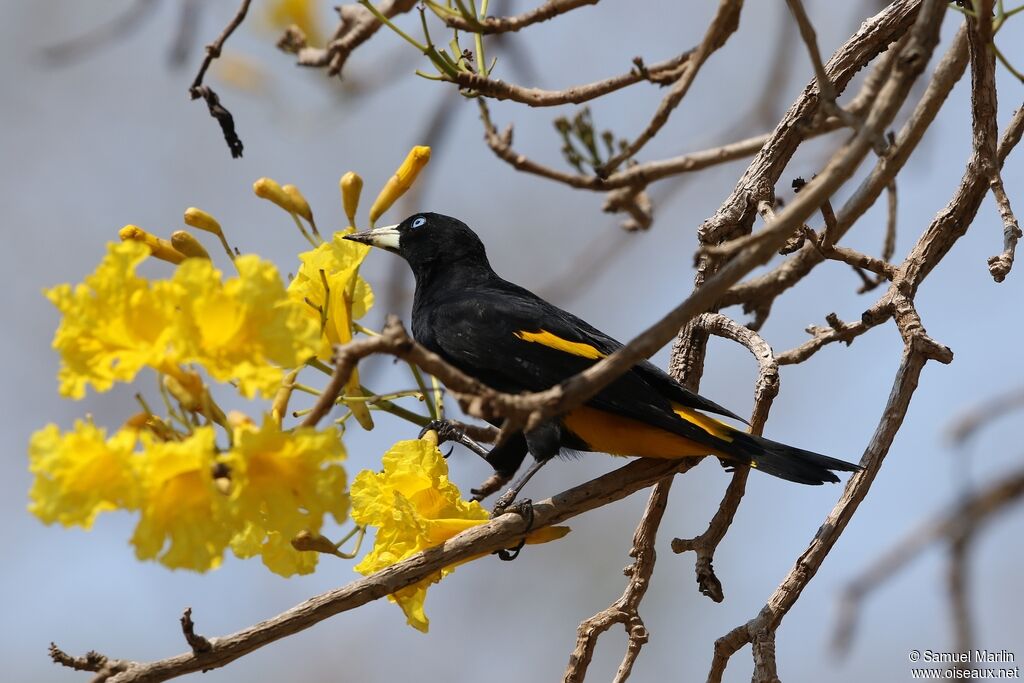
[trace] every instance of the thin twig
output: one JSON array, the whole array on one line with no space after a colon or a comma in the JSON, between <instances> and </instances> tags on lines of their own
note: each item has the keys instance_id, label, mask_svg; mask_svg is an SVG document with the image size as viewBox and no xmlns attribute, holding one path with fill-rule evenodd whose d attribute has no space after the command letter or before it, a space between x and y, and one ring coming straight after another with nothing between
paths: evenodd
<instances>
[{"instance_id":1,"label":"thin twig","mask_svg":"<svg viewBox=\"0 0 1024 683\"><path fill-rule=\"evenodd\" d=\"M623 162L635 156L662 128L668 120L671 114L684 98L702 66L713 53L723 46L732 34L738 29L741 10L743 4L742 0L721 0L716 13L703 38L676 82L659 105L645 129L620 152L609 159L601 166L595 170L598 176L607 176L617 169Z\"/></svg>"},{"instance_id":2,"label":"thin twig","mask_svg":"<svg viewBox=\"0 0 1024 683\"><path fill-rule=\"evenodd\" d=\"M339 24L332 39L325 48L306 47L298 51L297 65L308 67L328 67L328 75L335 76L340 75L348 59L354 50L371 38L381 27L381 23L367 8L358 4L338 6ZM384 0L377 8L385 17L390 18L410 11L416 6L417 0Z\"/></svg>"},{"instance_id":3,"label":"thin twig","mask_svg":"<svg viewBox=\"0 0 1024 683\"><path fill-rule=\"evenodd\" d=\"M548 107L584 103L641 82L655 82L677 71L693 59L694 51L689 50L673 58L642 69L634 68L625 73L590 83L573 86L558 90L531 88L469 72L461 71L445 78L474 93L500 101L509 100L533 107Z\"/></svg>"},{"instance_id":4,"label":"thin twig","mask_svg":"<svg viewBox=\"0 0 1024 683\"><path fill-rule=\"evenodd\" d=\"M189 89L190 96L193 100L202 98L206 101L211 116L218 121L233 158L242 157L243 145L235 130L233 117L227 108L222 105L218 95L208 86L204 85L204 78L213 61L220 57L225 42L244 20L252 0L242 0L234 16L215 41L206 46L205 56Z\"/></svg>"},{"instance_id":5,"label":"thin twig","mask_svg":"<svg viewBox=\"0 0 1024 683\"><path fill-rule=\"evenodd\" d=\"M716 602L724 600L723 588L713 569L714 554L731 525L744 494L746 481L750 471L749 467L737 467L717 510L705 531L696 537L688 539L674 538L671 544L672 551L676 554L693 550L696 554L695 569L699 591ZM753 331L720 314L704 314L695 321L695 327L701 328L704 333L720 336L738 343L748 349L758 363L758 374L754 391L755 402L750 424L751 433L761 435L773 402L777 395L780 385L778 366L771 348L760 336Z\"/></svg>"},{"instance_id":6,"label":"thin twig","mask_svg":"<svg viewBox=\"0 0 1024 683\"><path fill-rule=\"evenodd\" d=\"M629 579L621 597L606 609L581 622L578 628L576 644L563 677L563 683L581 683L585 677L600 635L608 630L615 624L622 624L627 634L627 649L613 681L620 683L627 679L641 648L649 640L649 634L639 614L639 606L650 584L656 560L655 542L656 534L665 511L672 480L671 475L656 483L652 490L642 517L634 534L632 547L629 554L635 561L624 570ZM696 461L690 461L691 468Z\"/></svg>"},{"instance_id":7,"label":"thin twig","mask_svg":"<svg viewBox=\"0 0 1024 683\"><path fill-rule=\"evenodd\" d=\"M995 65L996 57L993 47L993 29L992 20L993 0L976 0L974 5L975 11L967 15L972 84L971 100L972 110L972 136L975 153L982 172L987 178L993 193L1003 224L1003 252L988 259L988 267L995 282L1002 282L1009 273L1012 267L1017 243L1022 234L1004 187L997 155L998 130L997 125L997 93L995 81Z\"/></svg>"},{"instance_id":8,"label":"thin twig","mask_svg":"<svg viewBox=\"0 0 1024 683\"><path fill-rule=\"evenodd\" d=\"M583 6L594 5L600 0L546 0L544 3L533 9L514 16L496 17L487 17L475 20L471 22L459 14L446 14L441 17L448 27L481 34L497 34L511 32L516 32L531 25L549 20Z\"/></svg>"}]
</instances>

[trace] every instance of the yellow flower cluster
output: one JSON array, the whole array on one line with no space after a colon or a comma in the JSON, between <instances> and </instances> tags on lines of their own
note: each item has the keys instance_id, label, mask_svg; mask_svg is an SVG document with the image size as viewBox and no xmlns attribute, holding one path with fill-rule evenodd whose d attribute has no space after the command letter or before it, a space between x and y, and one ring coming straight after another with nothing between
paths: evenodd
<instances>
[{"instance_id":1,"label":"yellow flower cluster","mask_svg":"<svg viewBox=\"0 0 1024 683\"><path fill-rule=\"evenodd\" d=\"M374 547L354 569L360 573L369 575L426 549L440 544L461 532L488 521L490 515L478 502L462 500L458 487L449 480L447 462L438 449L435 440L422 439L397 442L383 457L382 472L361 471L356 477L351 488L352 518L358 523L377 528ZM419 582L391 594L388 598L401 607L410 625L423 632L427 631L429 622L423 609L428 587L453 571L456 566L448 566ZM527 539L527 543L541 543L560 538L570 531L567 527L549 527L533 532Z\"/></svg>"},{"instance_id":2,"label":"yellow flower cluster","mask_svg":"<svg viewBox=\"0 0 1024 683\"><path fill-rule=\"evenodd\" d=\"M345 472L340 463L346 456L336 428L283 432L275 420L267 419L259 430L247 424L237 430L234 448L218 450L213 427L203 426L179 440L163 441L151 432L128 426L107 438L104 430L86 421L77 421L73 430L63 434L52 424L34 434L29 445L30 469L37 477L30 492L29 510L45 522L89 528L98 513L120 508L141 513L131 541L140 560L156 559L167 567L206 571L219 565L228 546L239 558L260 555L270 570L282 575L312 572L318 555L294 550L289 541L301 531L318 532L328 514L341 523L346 517Z\"/></svg>"},{"instance_id":3,"label":"yellow flower cluster","mask_svg":"<svg viewBox=\"0 0 1024 683\"><path fill-rule=\"evenodd\" d=\"M176 374L178 365L198 362L218 381L237 381L244 396L271 395L281 383L284 368L296 368L314 354L319 345L319 332L299 303L289 297L274 265L250 254L234 260L240 275L225 281L207 258L186 258L170 279L150 281L136 274L137 267L151 252L146 244L131 240L109 245L107 254L94 273L76 288L64 283L45 292L63 316L52 345L61 353L60 393L71 398L82 398L88 385L106 392L115 382L130 382L146 365L164 373Z\"/></svg>"},{"instance_id":4,"label":"yellow flower cluster","mask_svg":"<svg viewBox=\"0 0 1024 683\"><path fill-rule=\"evenodd\" d=\"M62 395L81 400L90 386L99 393L132 381L147 367L157 372L165 410L157 414L138 392L142 410L113 434L85 419L64 433L53 423L31 435L28 466L34 477L28 509L45 523L90 528L99 513L120 509L139 514L131 542L139 560L156 560L168 567L204 571L217 567L229 549L239 558L260 557L269 569L284 576L313 572L320 553L350 557L320 531L328 517L344 523L351 503L355 527L346 539L375 526L375 545L355 569L367 575L439 543L490 518L479 503L462 500L434 440L400 441L385 454L382 473L360 472L348 493L342 429L351 415L366 429L374 428L369 409L386 410L422 426L429 418L393 404L400 397L432 402L431 417L443 411L439 392L428 392L418 370L412 370L420 390L379 393L364 389L354 371L337 402L349 410L329 428L283 427L293 393L322 393L298 378L303 369L330 374L335 346L350 342L356 333L375 334L355 322L373 306L373 292L358 271L369 248L341 238L353 229L363 179L350 171L339 182L348 228L325 240L317 228L310 205L296 187L263 177L254 183L254 193L286 211L312 249L300 254L296 275L286 287L273 263L233 251L219 222L202 210L190 207L183 216L186 226L216 236L237 274L226 278L215 268L208 251L193 234L179 229L166 240L133 225L125 226L96 269L79 285L61 284L44 293L63 316L52 345L60 353L59 388ZM371 224L407 190L430 158L430 148L414 147L377 196L370 211ZM411 625L425 632L429 623L423 609L427 588L455 569L452 565L390 597L402 607ZM231 386L246 399L273 399L260 426L241 413L224 413L207 382ZM149 255L174 266L170 277L148 279L137 272ZM563 536L567 528L534 531L527 542L542 542ZM296 13L307 5L282 2L277 10Z\"/></svg>"}]
</instances>

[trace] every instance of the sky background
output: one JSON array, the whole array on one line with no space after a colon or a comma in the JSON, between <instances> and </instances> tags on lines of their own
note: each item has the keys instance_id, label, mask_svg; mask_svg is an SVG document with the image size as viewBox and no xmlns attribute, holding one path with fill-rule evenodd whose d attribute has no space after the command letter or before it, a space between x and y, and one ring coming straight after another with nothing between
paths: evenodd
<instances>
[{"instance_id":1,"label":"sky background","mask_svg":"<svg viewBox=\"0 0 1024 683\"><path fill-rule=\"evenodd\" d=\"M255 561L226 560L221 568L204 576L136 561L128 542L135 518L125 513L103 515L90 532L44 526L27 513L27 439L49 421L66 428L86 413L113 429L135 410L130 386L72 403L56 396L58 358L48 345L59 319L40 289L90 273L121 226L132 222L164 235L179 227L183 208L201 206L220 219L233 245L274 259L287 274L305 245L283 212L251 195L251 181L265 175L301 187L324 229L344 227L336 181L351 168L364 176L368 203L453 90L412 76L417 55L385 31L350 58L347 85L327 81L323 72L299 70L276 49L257 2L251 19L228 44L231 61L247 65L244 78L219 70L211 81L233 113L246 146L244 159L231 160L214 120L186 92L201 54L195 49L182 69L168 64L180 3L157 2L151 16L129 35L59 67L44 61L42 48L77 36L124 10L124 0L0 2L0 204L4 211L0 348L7 388L2 419L0 649L7 681L67 681L87 678L51 664L45 650L51 639L74 655L93 648L114 657L148 661L184 650L177 617L191 605L200 633L228 634L356 577L349 562L325 558L314 575L283 580ZM922 287L917 302L928 332L956 353L951 366L927 365L905 423L866 501L777 634L778 671L785 681L909 680L908 650L950 650L952 634L945 594L945 552L934 548L869 595L852 650L843 660L829 649L841 588L930 515L1020 463L1019 416L1001 418L960 452L946 445L945 425L976 402L1023 385L1020 264L1003 284L994 284L984 262L1002 249L1002 227L992 201L987 199L974 226ZM327 621L204 676L203 681L559 680L580 623L621 595L632 533L648 494L644 492L571 521L573 532L561 542L529 548L512 564L489 558L462 567L428 593L429 635L408 628L398 607L383 600ZM600 208L602 198L514 172L484 146L473 102L457 100L447 136L435 147L419 209L458 215L479 232L500 275L543 293L619 339L628 340L681 300L691 289L696 228L722 201L747 163L745 159L663 185L652 231L626 236ZM715 605L695 589L692 554L672 555L669 540L703 532L729 479L713 461L676 480L658 540L659 563L641 612L652 637L636 664L632 681L704 680L715 639L756 614L842 493L840 486L802 487L754 473L735 521L715 560L727 600ZM781 79L768 76L781 25L792 20L782 3L747 3L738 35L704 67L683 105L640 159L669 157L766 131L810 79L811 68L797 39ZM714 3L607 2L511 38L532 66L499 54L498 77L552 89L625 71L636 54L653 64L699 41ZM898 363L901 341L889 323L846 346L832 344L803 365L786 367L765 435L845 459L858 460L876 424ZM959 183L970 142L969 79L964 79L900 177L898 261ZM1019 584L1024 518L1020 506L993 523L977 541L970 566L979 647L1024 654ZM827 263L778 302L762 334L778 352L799 344L829 311L853 321L881 292L857 296L858 281L846 266ZM743 414L750 412L756 365L745 351L717 340L711 344L701 392ZM492 108L497 123L516 122L516 148L561 167L552 117L574 109L534 110L501 104ZM377 327L389 311L408 319L412 283L390 254L371 253L363 272L379 294L367 323ZM640 129L664 92L640 84L592 105L596 124L630 138ZM382 417L372 433L348 431L349 472L376 467L388 444L417 433L409 424ZM827 55L873 11L866 3L807 2ZM622 464L603 455L550 465L529 487L529 496L541 499ZM792 177L813 175L842 138L833 136L802 147L778 185L784 199ZM625 635L614 627L599 644L589 680L609 680L622 657ZM843 241L877 254L884 235L884 206L878 205ZM218 34L236 3L219 0L201 7L197 45ZM486 465L459 449L451 459L452 478L466 490L487 476ZM1010 60L1024 65L1023 19L1009 22L998 42ZM1016 151L1003 172L1011 200L1024 203L1024 151ZM1022 86L999 67L1002 125L1022 100ZM748 647L732 658L726 680L748 681L752 665ZM377 362L373 386L403 388L408 379ZM766 88L774 96L766 114L748 111ZM614 254L598 271L588 267L590 254ZM950 12L940 53L961 20ZM152 393L154 376L142 374L138 386ZM356 85L389 81L367 93Z\"/></svg>"}]
</instances>

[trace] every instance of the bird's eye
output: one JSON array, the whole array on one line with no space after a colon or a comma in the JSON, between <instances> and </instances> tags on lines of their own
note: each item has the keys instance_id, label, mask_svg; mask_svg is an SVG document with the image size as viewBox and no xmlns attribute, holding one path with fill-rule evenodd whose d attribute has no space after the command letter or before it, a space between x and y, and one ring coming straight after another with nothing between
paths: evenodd
<instances>
[{"instance_id":1,"label":"bird's eye","mask_svg":"<svg viewBox=\"0 0 1024 683\"><path fill-rule=\"evenodd\" d=\"M425 225L426 221L425 217L419 216L412 222L411 227L415 229L421 227Z\"/></svg>"}]
</instances>

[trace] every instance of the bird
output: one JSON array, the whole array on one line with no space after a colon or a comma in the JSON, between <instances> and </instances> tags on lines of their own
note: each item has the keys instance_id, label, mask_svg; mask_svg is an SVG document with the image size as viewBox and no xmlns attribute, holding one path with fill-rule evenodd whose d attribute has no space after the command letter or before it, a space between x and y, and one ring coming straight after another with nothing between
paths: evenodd
<instances>
[{"instance_id":1,"label":"bird","mask_svg":"<svg viewBox=\"0 0 1024 683\"><path fill-rule=\"evenodd\" d=\"M582 319L494 273L482 241L463 221L439 213L415 213L398 224L345 235L346 239L390 251L406 260L416 280L411 323L414 340L453 366L498 391L512 393L540 391L561 383L624 346ZM730 410L688 389L650 362L643 360L583 404L528 431L514 434L490 450L479 449L495 473L472 493L481 500L511 481L529 453L535 462L499 501L498 507L507 507L530 478L546 463L559 454L598 452L614 455L672 459L716 455L724 464L745 466L792 482L813 485L840 481L834 472L854 472L862 468L855 464L767 439L733 426L711 415L744 421Z\"/></svg>"}]
</instances>

